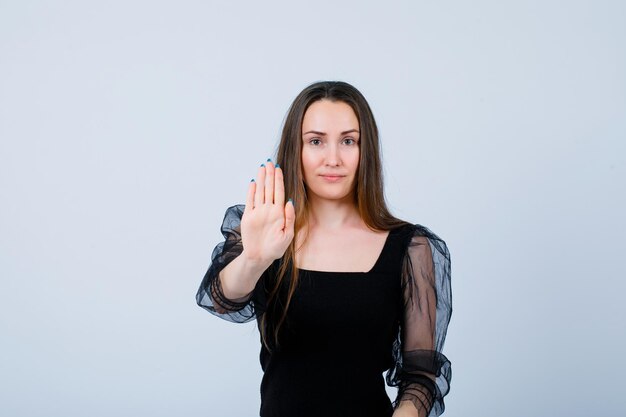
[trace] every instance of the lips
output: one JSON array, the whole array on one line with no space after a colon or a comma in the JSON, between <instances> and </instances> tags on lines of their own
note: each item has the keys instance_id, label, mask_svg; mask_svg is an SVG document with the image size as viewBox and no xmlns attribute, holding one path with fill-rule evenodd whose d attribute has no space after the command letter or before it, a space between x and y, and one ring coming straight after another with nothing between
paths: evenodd
<instances>
[{"instance_id":1,"label":"lips","mask_svg":"<svg viewBox=\"0 0 626 417\"><path fill-rule=\"evenodd\" d=\"M342 180L345 176L346 175L338 175L334 174L328 175L322 175L324 174L320 175L326 182L338 182Z\"/></svg>"}]
</instances>

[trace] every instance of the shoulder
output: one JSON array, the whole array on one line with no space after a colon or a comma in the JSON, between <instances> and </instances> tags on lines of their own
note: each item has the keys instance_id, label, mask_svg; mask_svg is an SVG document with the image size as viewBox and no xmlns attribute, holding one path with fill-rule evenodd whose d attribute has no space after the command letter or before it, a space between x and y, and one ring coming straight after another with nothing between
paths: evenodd
<instances>
[{"instance_id":1,"label":"shoulder","mask_svg":"<svg viewBox=\"0 0 626 417\"><path fill-rule=\"evenodd\" d=\"M429 228L421 224L417 223L413 223L402 220L400 220L397 225L391 228L391 231L396 234L402 236L414 238L431 238L439 240L443 240Z\"/></svg>"},{"instance_id":2,"label":"shoulder","mask_svg":"<svg viewBox=\"0 0 626 417\"><path fill-rule=\"evenodd\" d=\"M241 223L241 219L245 208L245 204L238 204L228 207L225 211L222 225L223 223L222 227L226 227L232 229L236 227Z\"/></svg>"},{"instance_id":3,"label":"shoulder","mask_svg":"<svg viewBox=\"0 0 626 417\"><path fill-rule=\"evenodd\" d=\"M428 252L430 253L437 252L447 258L449 258L449 252L445 240L442 238L430 228L424 225L417 223L403 222L405 223L396 229L398 234L404 242L407 253L412 252Z\"/></svg>"},{"instance_id":4,"label":"shoulder","mask_svg":"<svg viewBox=\"0 0 626 417\"><path fill-rule=\"evenodd\" d=\"M225 211L224 216L222 221L221 230L222 235L228 239L238 239L240 236L241 222L245 206L244 204L238 204L228 207Z\"/></svg>"},{"instance_id":5,"label":"shoulder","mask_svg":"<svg viewBox=\"0 0 626 417\"><path fill-rule=\"evenodd\" d=\"M229 217L238 218L236 217L241 218L245 209L245 205L243 204L236 204L229 207L225 210L225 214L224 216L225 218Z\"/></svg>"},{"instance_id":6,"label":"shoulder","mask_svg":"<svg viewBox=\"0 0 626 417\"><path fill-rule=\"evenodd\" d=\"M403 255L403 263L405 279L411 282L416 282L427 283L442 294L448 294L451 275L451 259L449 250L445 241L431 229L421 224L416 223L406 227L406 237Z\"/></svg>"}]
</instances>

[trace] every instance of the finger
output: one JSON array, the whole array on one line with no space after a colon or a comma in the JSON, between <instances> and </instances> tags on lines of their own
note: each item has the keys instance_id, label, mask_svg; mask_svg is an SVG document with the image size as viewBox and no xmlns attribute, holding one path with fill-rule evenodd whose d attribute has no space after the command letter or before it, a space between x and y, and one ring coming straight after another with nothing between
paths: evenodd
<instances>
[{"instance_id":1,"label":"finger","mask_svg":"<svg viewBox=\"0 0 626 417\"><path fill-rule=\"evenodd\" d=\"M273 163L269 159L266 163L265 189L265 201L268 205L274 203L274 180L275 168Z\"/></svg>"},{"instance_id":2,"label":"finger","mask_svg":"<svg viewBox=\"0 0 626 417\"><path fill-rule=\"evenodd\" d=\"M294 235L295 215L295 208L293 203L291 199L285 204L285 232L287 236L291 239Z\"/></svg>"},{"instance_id":3,"label":"finger","mask_svg":"<svg viewBox=\"0 0 626 417\"><path fill-rule=\"evenodd\" d=\"M253 209L254 207L254 199L256 186L256 182L252 179L249 184L248 191L247 190L246 204L244 209L244 213Z\"/></svg>"},{"instance_id":4,"label":"finger","mask_svg":"<svg viewBox=\"0 0 626 417\"><path fill-rule=\"evenodd\" d=\"M263 163L259 168L257 178L255 192L254 203L254 207L260 207L264 202L264 186L266 173L266 169Z\"/></svg>"},{"instance_id":5,"label":"finger","mask_svg":"<svg viewBox=\"0 0 626 417\"><path fill-rule=\"evenodd\" d=\"M274 203L281 207L284 205L284 180L282 168L277 165L275 169L274 184Z\"/></svg>"}]
</instances>

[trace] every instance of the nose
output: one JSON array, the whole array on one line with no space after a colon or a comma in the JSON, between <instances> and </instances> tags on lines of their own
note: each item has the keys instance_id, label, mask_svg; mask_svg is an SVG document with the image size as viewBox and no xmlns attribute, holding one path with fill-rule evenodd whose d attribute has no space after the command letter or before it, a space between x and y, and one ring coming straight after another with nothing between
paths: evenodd
<instances>
[{"instance_id":1,"label":"nose","mask_svg":"<svg viewBox=\"0 0 626 417\"><path fill-rule=\"evenodd\" d=\"M329 144L331 145L327 147L327 151L325 157L325 162L327 166L336 166L340 165L340 157L339 152L338 145L333 143L334 144Z\"/></svg>"}]
</instances>

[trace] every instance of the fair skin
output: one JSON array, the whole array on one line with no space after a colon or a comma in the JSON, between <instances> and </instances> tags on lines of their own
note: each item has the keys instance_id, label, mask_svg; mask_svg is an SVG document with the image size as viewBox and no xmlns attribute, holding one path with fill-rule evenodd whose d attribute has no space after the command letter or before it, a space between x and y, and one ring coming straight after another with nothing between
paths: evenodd
<instances>
[{"instance_id":1,"label":"fair skin","mask_svg":"<svg viewBox=\"0 0 626 417\"><path fill-rule=\"evenodd\" d=\"M426 417L425 411L419 412L418 411L411 401L401 401L397 409L396 408L392 416L393 417Z\"/></svg>"},{"instance_id":2,"label":"fair skin","mask_svg":"<svg viewBox=\"0 0 626 417\"><path fill-rule=\"evenodd\" d=\"M352 108L344 102L325 100L320 100L310 105L303 118L302 131L303 144L301 157L303 173L311 215L308 235L302 248L297 241L296 264L299 268L311 270L359 272L367 272L372 268L382 249L388 232L372 232L361 218L356 208L353 197L360 154L360 137L358 120Z\"/></svg>"},{"instance_id":3,"label":"fair skin","mask_svg":"<svg viewBox=\"0 0 626 417\"><path fill-rule=\"evenodd\" d=\"M302 269L325 271L367 272L372 268L381 251L389 232L375 232L369 229L360 217L354 202L354 192L360 154L360 137L358 120L352 108L346 103L321 100L310 105L304 116L302 128L303 149L301 155L304 179L311 216L305 243L296 253L296 265ZM219 273L225 297L232 299L243 297L251 292L262 274L274 260L282 256L294 237L295 210L292 202L285 202L284 185L282 169L269 162L259 168L256 181L250 183L241 224L243 252ZM392 417L421 417L411 402L403 401Z\"/></svg>"}]
</instances>

